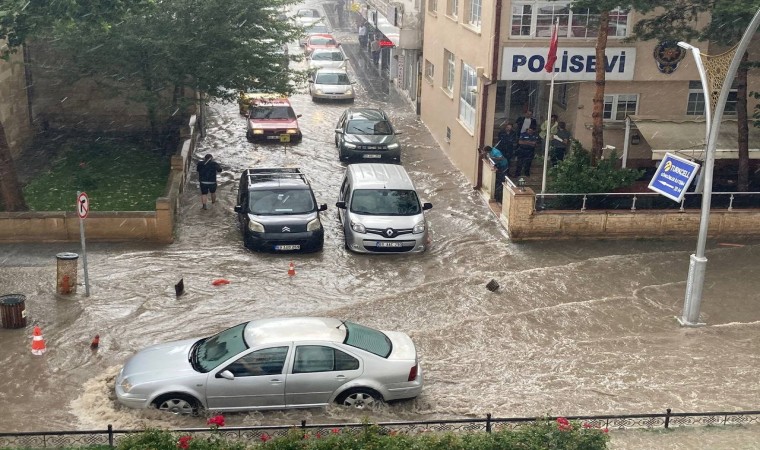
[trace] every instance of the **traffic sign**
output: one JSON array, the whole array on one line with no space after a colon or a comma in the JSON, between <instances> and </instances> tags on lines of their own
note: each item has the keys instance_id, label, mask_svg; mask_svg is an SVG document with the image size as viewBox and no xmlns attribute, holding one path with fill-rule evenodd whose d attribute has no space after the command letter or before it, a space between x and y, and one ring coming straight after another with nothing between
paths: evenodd
<instances>
[{"instance_id":1,"label":"traffic sign","mask_svg":"<svg viewBox=\"0 0 760 450\"><path fill-rule=\"evenodd\" d=\"M84 219L88 216L89 208L89 200L87 195L85 192L81 192L78 196L77 201L77 211L79 218Z\"/></svg>"},{"instance_id":2,"label":"traffic sign","mask_svg":"<svg viewBox=\"0 0 760 450\"><path fill-rule=\"evenodd\" d=\"M689 186L699 169L700 165L696 163L669 153L666 153L658 168L649 184L648 188L657 192L677 202L681 202Z\"/></svg>"}]
</instances>

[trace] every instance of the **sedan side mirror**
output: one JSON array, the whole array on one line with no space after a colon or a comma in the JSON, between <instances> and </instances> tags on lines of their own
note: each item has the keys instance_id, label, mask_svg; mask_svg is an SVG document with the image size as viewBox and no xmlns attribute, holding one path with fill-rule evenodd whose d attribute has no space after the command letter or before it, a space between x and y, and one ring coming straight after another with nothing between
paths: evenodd
<instances>
[{"instance_id":1,"label":"sedan side mirror","mask_svg":"<svg viewBox=\"0 0 760 450\"><path fill-rule=\"evenodd\" d=\"M297 113L296 118L298 118L302 117L302 114L298 114Z\"/></svg>"},{"instance_id":2,"label":"sedan side mirror","mask_svg":"<svg viewBox=\"0 0 760 450\"><path fill-rule=\"evenodd\" d=\"M242 209L241 205L237 205L235 206L234 207L234 212L239 213L243 210Z\"/></svg>"},{"instance_id":3,"label":"sedan side mirror","mask_svg":"<svg viewBox=\"0 0 760 450\"><path fill-rule=\"evenodd\" d=\"M345 201L339 201L337 202L336 203L336 207L342 209L346 209L346 205Z\"/></svg>"},{"instance_id":4,"label":"sedan side mirror","mask_svg":"<svg viewBox=\"0 0 760 450\"><path fill-rule=\"evenodd\" d=\"M318 209L318 211L323 211L327 210L327 204L321 204Z\"/></svg>"},{"instance_id":5,"label":"sedan side mirror","mask_svg":"<svg viewBox=\"0 0 760 450\"><path fill-rule=\"evenodd\" d=\"M337 128L336 127L335 132L339 134L344 134L343 130L339 128Z\"/></svg>"},{"instance_id":6,"label":"sedan side mirror","mask_svg":"<svg viewBox=\"0 0 760 450\"><path fill-rule=\"evenodd\" d=\"M219 372L216 376L216 378L223 378L229 380L234 380L235 378L231 371L227 370L223 370L225 371Z\"/></svg>"},{"instance_id":7,"label":"sedan side mirror","mask_svg":"<svg viewBox=\"0 0 760 450\"><path fill-rule=\"evenodd\" d=\"M314 82L314 80L310 79L309 78L308 83L313 84Z\"/></svg>"},{"instance_id":8,"label":"sedan side mirror","mask_svg":"<svg viewBox=\"0 0 760 450\"><path fill-rule=\"evenodd\" d=\"M396 135L400 135L404 133L400 131L399 131L394 131L395 136Z\"/></svg>"},{"instance_id":9,"label":"sedan side mirror","mask_svg":"<svg viewBox=\"0 0 760 450\"><path fill-rule=\"evenodd\" d=\"M424 203L423 204L423 210L427 210L432 209L433 206L432 203L426 202Z\"/></svg>"}]
</instances>

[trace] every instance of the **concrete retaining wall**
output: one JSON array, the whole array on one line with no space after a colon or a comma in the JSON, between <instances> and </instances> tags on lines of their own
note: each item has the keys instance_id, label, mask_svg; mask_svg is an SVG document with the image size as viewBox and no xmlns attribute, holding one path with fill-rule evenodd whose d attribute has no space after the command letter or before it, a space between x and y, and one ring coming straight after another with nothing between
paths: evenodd
<instances>
[{"instance_id":1,"label":"concrete retaining wall","mask_svg":"<svg viewBox=\"0 0 760 450\"><path fill-rule=\"evenodd\" d=\"M196 116L192 116L187 126L182 129L182 139L176 154L172 155L170 172L164 197L157 198L154 211L119 212L90 212L85 222L86 240L96 242L145 241L160 243L170 243L175 239L173 235L176 215L179 209L179 198L184 188L192 156L197 140ZM20 212L0 213L0 242L76 242L80 240L79 221L78 214L73 210L69 212Z\"/></svg>"},{"instance_id":2,"label":"concrete retaining wall","mask_svg":"<svg viewBox=\"0 0 760 450\"><path fill-rule=\"evenodd\" d=\"M697 237L700 224L700 210L652 210L620 211L616 210L556 211L535 211L535 192L529 188L522 189L505 185L502 209L500 220L506 228L511 239L517 240L590 238L668 238ZM740 210L711 210L708 234L712 237L745 236L760 236L760 209Z\"/></svg>"}]
</instances>

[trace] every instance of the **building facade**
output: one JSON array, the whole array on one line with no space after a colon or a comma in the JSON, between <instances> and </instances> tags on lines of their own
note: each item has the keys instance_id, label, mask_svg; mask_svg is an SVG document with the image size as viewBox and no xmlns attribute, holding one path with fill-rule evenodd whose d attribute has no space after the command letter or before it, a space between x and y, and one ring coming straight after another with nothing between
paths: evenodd
<instances>
[{"instance_id":1,"label":"building facade","mask_svg":"<svg viewBox=\"0 0 760 450\"><path fill-rule=\"evenodd\" d=\"M474 185L478 185L480 159L478 149L494 143L498 127L506 121L514 121L529 109L540 124L547 118L551 77L555 78L551 112L567 123L567 129L585 148L590 148L595 74L595 49L597 33L593 15L587 10L569 8L569 2L540 0L426 0L423 48L423 82L421 88L421 117L446 153ZM642 16L632 11L616 10L611 12L606 57L606 78L604 116L604 138L608 155L613 149L627 167L650 168L668 151L697 160L704 158L706 129L704 96L697 67L692 55L672 42L641 41L624 42ZM734 88L727 104L718 145L717 158L737 158L736 92ZM543 70L554 23L558 25L559 42L554 74ZM760 159L760 131L749 123L750 159ZM705 42L690 42L705 54L716 55L727 50ZM760 77L750 72L748 91L760 91ZM750 47L750 60L760 57L760 45L756 39ZM750 95L748 110L751 119L756 101Z\"/></svg>"}]
</instances>

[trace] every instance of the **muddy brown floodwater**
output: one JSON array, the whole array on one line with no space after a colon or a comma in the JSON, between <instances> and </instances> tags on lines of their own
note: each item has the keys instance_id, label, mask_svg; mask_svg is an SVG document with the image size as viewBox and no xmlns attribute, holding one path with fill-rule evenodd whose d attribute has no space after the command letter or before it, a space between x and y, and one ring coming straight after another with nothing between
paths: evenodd
<instances>
[{"instance_id":1,"label":"muddy brown floodwater","mask_svg":"<svg viewBox=\"0 0 760 450\"><path fill-rule=\"evenodd\" d=\"M114 402L113 379L121 364L138 349L158 342L207 335L248 319L289 315L320 315L354 320L373 327L408 332L417 344L425 379L424 392L417 399L383 407L367 415L373 420L421 420L437 418L496 417L648 413L753 410L760 410L760 275L760 244L736 239L731 247L710 242L702 313L707 327L682 329L675 320L683 303L689 256L697 240L510 242L502 226L462 174L452 165L405 101L391 94L381 102L366 93L369 69L360 61L351 61L359 80L357 106L378 106L387 110L402 133L403 161L425 201L434 203L428 214L433 248L421 255L356 255L345 251L334 207L344 167L338 160L332 130L346 104L313 104L305 93L292 97L305 136L302 143L292 146L248 144L244 124L235 104L210 104L207 135L194 156L212 153L224 165L217 202L209 211L201 210L195 173L182 196L175 243L168 245L87 243L91 295L55 295L56 252L79 251L78 244L0 245L0 293L26 294L30 326L21 330L0 330L0 432L128 427L204 427L206 420L123 408ZM233 212L237 177L248 166L300 166L312 180L318 202L330 205L322 217L327 232L324 252L314 255L264 255L244 250ZM613 448L759 448L760 434L755 427L647 432L613 431ZM360 421L365 414L338 407L322 409L228 414L229 426ZM49 349L44 356L31 355L31 324L40 324ZM177 299L173 285L183 277L187 293ZM89 344L95 334L100 334L100 349L91 352ZM484 287L492 278L502 286L494 293ZM293 261L298 275L287 277L288 262ZM215 278L228 278L230 285L212 286ZM348 44L356 35L337 33Z\"/></svg>"}]
</instances>

